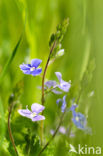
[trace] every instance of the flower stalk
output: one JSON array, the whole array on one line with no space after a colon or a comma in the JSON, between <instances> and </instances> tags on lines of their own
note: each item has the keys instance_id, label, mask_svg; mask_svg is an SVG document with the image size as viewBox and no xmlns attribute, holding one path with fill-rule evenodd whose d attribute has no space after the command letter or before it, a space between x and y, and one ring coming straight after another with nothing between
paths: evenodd
<instances>
[{"instance_id":1,"label":"flower stalk","mask_svg":"<svg viewBox=\"0 0 103 156\"><path fill-rule=\"evenodd\" d=\"M65 107L65 109L60 118L60 120L58 126L55 131L51 138L50 139L41 150L38 155L39 156L41 156L42 152L44 152L44 151L52 141L55 137L59 129L62 124L64 117L65 114L67 109Z\"/></svg>"},{"instance_id":2,"label":"flower stalk","mask_svg":"<svg viewBox=\"0 0 103 156\"><path fill-rule=\"evenodd\" d=\"M43 106L44 106L45 101L44 94L45 96L44 89L45 78L47 70L51 56L52 53L56 46L56 40L55 40L50 50L50 52L46 63L43 75L42 80L42 97L41 101ZM41 137L40 135L41 139L41 144L42 146L43 138L43 121L41 121L41 127L40 125L41 131ZM42 114L43 116L43 113Z\"/></svg>"}]
</instances>

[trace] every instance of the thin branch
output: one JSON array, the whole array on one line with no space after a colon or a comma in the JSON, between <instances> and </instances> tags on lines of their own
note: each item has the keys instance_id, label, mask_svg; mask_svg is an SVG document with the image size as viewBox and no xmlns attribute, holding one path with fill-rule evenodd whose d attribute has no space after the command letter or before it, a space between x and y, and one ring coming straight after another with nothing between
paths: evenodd
<instances>
[{"instance_id":1,"label":"thin branch","mask_svg":"<svg viewBox=\"0 0 103 156\"><path fill-rule=\"evenodd\" d=\"M44 88L45 78L47 70L49 63L51 55L56 45L56 40L55 40L52 47L51 47L49 55L46 63L43 75L42 80L42 97L41 102L42 100L42 104L43 106L45 101L44 96ZM43 119L41 122L41 127L40 125L41 131L41 137L40 135L41 139L41 144L42 146L43 138ZM42 114L43 114L43 113L42 112Z\"/></svg>"},{"instance_id":2,"label":"thin branch","mask_svg":"<svg viewBox=\"0 0 103 156\"><path fill-rule=\"evenodd\" d=\"M8 128L9 136L15 151L16 155L19 156L17 151L14 139L12 133L10 121L12 111L14 104L14 102L12 102L10 106L8 112L9 110L8 119Z\"/></svg>"}]
</instances>

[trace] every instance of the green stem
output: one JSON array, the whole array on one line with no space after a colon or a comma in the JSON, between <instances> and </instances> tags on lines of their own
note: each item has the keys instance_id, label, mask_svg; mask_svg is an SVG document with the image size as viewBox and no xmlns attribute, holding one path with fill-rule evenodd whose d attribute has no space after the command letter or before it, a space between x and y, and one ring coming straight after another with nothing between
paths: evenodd
<instances>
[{"instance_id":1,"label":"green stem","mask_svg":"<svg viewBox=\"0 0 103 156\"><path fill-rule=\"evenodd\" d=\"M17 151L14 139L12 133L10 122L11 115L14 104L14 102L12 102L10 106L8 112L9 110L8 119L8 128L9 136L15 151L16 155L19 156Z\"/></svg>"},{"instance_id":2,"label":"green stem","mask_svg":"<svg viewBox=\"0 0 103 156\"><path fill-rule=\"evenodd\" d=\"M44 96L44 88L45 78L47 70L51 56L52 53L55 48L56 44L56 40L53 44L53 46L51 47L49 55L46 63L43 75L42 80L42 99L41 100L43 106L45 101ZM43 138L43 119L41 122L41 127L40 125L41 131L41 144L42 146ZM42 112L42 114L43 114L43 113Z\"/></svg>"},{"instance_id":3,"label":"green stem","mask_svg":"<svg viewBox=\"0 0 103 156\"><path fill-rule=\"evenodd\" d=\"M57 86L54 86L56 87L51 88L44 92L46 93L44 93L45 95L51 92L52 90L57 88Z\"/></svg>"},{"instance_id":4,"label":"green stem","mask_svg":"<svg viewBox=\"0 0 103 156\"><path fill-rule=\"evenodd\" d=\"M38 155L39 156L43 153L41 152L45 152L44 151L47 147L52 141L55 137L62 123L64 116L66 112L66 108L65 110L62 114L60 120L60 121L57 128L56 129L54 133L50 139L41 150Z\"/></svg>"}]
</instances>

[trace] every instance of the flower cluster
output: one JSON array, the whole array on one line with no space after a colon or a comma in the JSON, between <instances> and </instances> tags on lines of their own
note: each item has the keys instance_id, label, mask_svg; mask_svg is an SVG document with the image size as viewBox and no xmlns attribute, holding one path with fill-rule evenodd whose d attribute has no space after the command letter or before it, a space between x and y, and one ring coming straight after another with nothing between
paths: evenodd
<instances>
[{"instance_id":1,"label":"flower cluster","mask_svg":"<svg viewBox=\"0 0 103 156\"><path fill-rule=\"evenodd\" d=\"M62 74L59 72L55 72L56 76L57 76L58 82L54 81L55 80L50 80L45 82L45 90L51 89L50 90L50 91L56 94L62 94L64 92L68 92L71 86L71 82L67 82L62 79ZM45 107L39 104L35 103L31 105L31 112L28 108L24 109L21 109L18 111L20 115L24 116L25 117L29 118L33 121L45 120L44 119L46 118L43 116L38 114L41 113L44 109ZM37 67L41 64L42 60L38 59L33 59L32 61L31 59L31 64L24 64L24 62L21 66L20 64L20 69L22 70L24 74L27 74L35 76L39 75L42 71L42 69ZM82 130L86 130L88 129L87 125L87 121L85 117L81 112L77 113L75 110L77 106L76 104L73 104L70 109L72 112L72 117L73 115L72 120L74 124L75 124L77 128ZM61 98L57 99L56 103L59 105L61 102L61 112L64 112L66 108L67 105L66 100L66 96L65 94L61 100ZM58 90L59 89L61 90Z\"/></svg>"}]
</instances>

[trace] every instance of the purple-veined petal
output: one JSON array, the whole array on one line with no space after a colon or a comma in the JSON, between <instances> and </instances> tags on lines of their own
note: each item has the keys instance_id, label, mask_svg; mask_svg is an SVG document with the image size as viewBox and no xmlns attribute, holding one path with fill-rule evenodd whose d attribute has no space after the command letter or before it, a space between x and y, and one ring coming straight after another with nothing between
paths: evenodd
<instances>
[{"instance_id":1,"label":"purple-veined petal","mask_svg":"<svg viewBox=\"0 0 103 156\"><path fill-rule=\"evenodd\" d=\"M31 66L36 68L41 64L42 60L38 59L32 59L31 62Z\"/></svg>"},{"instance_id":2,"label":"purple-veined petal","mask_svg":"<svg viewBox=\"0 0 103 156\"><path fill-rule=\"evenodd\" d=\"M20 69L23 70L29 70L31 66L30 64L24 64L24 63L20 65Z\"/></svg>"},{"instance_id":3,"label":"purple-veined petal","mask_svg":"<svg viewBox=\"0 0 103 156\"><path fill-rule=\"evenodd\" d=\"M31 75L31 71L29 70L23 70L21 71L25 74Z\"/></svg>"},{"instance_id":4,"label":"purple-veined petal","mask_svg":"<svg viewBox=\"0 0 103 156\"><path fill-rule=\"evenodd\" d=\"M37 113L37 114L41 112L45 109L45 107L37 103L35 103L31 105L31 108L32 112Z\"/></svg>"},{"instance_id":5,"label":"purple-veined petal","mask_svg":"<svg viewBox=\"0 0 103 156\"><path fill-rule=\"evenodd\" d=\"M31 71L31 75L35 76L39 75L42 71L42 69L41 68L37 68L39 69L35 69L34 71Z\"/></svg>"},{"instance_id":6,"label":"purple-veined petal","mask_svg":"<svg viewBox=\"0 0 103 156\"><path fill-rule=\"evenodd\" d=\"M32 119L32 121L36 121L45 120L45 117L41 115L38 115L36 116L30 119Z\"/></svg>"},{"instance_id":7,"label":"purple-veined petal","mask_svg":"<svg viewBox=\"0 0 103 156\"><path fill-rule=\"evenodd\" d=\"M60 72L55 72L56 75L60 83L61 83L62 79L62 76Z\"/></svg>"},{"instance_id":8,"label":"purple-veined petal","mask_svg":"<svg viewBox=\"0 0 103 156\"><path fill-rule=\"evenodd\" d=\"M31 118L31 116L32 112L28 109L20 109L19 111L18 109L19 114L25 117L30 118Z\"/></svg>"},{"instance_id":9,"label":"purple-veined petal","mask_svg":"<svg viewBox=\"0 0 103 156\"><path fill-rule=\"evenodd\" d=\"M52 80L48 80L50 81L45 82L45 84L48 88L55 87L57 84L57 82Z\"/></svg>"},{"instance_id":10,"label":"purple-veined petal","mask_svg":"<svg viewBox=\"0 0 103 156\"><path fill-rule=\"evenodd\" d=\"M58 84L58 88L59 88L65 92L68 92L71 86L71 84L62 80L60 84L59 86Z\"/></svg>"}]
</instances>

